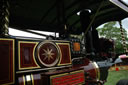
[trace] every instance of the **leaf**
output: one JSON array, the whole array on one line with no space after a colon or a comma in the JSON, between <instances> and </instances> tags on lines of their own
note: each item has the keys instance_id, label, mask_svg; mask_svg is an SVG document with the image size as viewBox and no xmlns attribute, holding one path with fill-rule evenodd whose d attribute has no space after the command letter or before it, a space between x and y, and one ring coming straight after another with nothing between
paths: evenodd
<instances>
[{"instance_id":1,"label":"leaf","mask_svg":"<svg viewBox=\"0 0 128 85\"><path fill-rule=\"evenodd\" d=\"M109 39L113 39L115 42L115 47L116 53L123 53L124 51L122 43L122 39L121 35L122 37L121 32L119 27L116 27L116 23L118 23L116 21L112 21L112 22L105 23L101 28L97 28L98 32L100 37L103 37ZM123 30L125 39L126 39L126 43L128 44L128 41L127 32L124 28Z\"/></svg>"}]
</instances>

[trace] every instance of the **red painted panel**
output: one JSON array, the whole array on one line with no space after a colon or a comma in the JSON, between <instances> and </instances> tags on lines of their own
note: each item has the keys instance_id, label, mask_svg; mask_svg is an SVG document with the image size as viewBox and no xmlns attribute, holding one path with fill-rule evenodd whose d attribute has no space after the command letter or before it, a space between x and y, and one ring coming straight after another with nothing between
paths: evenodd
<instances>
[{"instance_id":1,"label":"red painted panel","mask_svg":"<svg viewBox=\"0 0 128 85\"><path fill-rule=\"evenodd\" d=\"M14 53L13 55L14 50L13 46L14 44L12 43L14 43L13 39L0 39L0 58L1 56L0 63L0 69L1 67L0 72L0 85L3 84L10 83L14 83Z\"/></svg>"},{"instance_id":2,"label":"red painted panel","mask_svg":"<svg viewBox=\"0 0 128 85\"><path fill-rule=\"evenodd\" d=\"M89 78L90 77L93 79L97 79L98 75L97 71L98 73L98 67L97 69L93 62L86 58L84 58L80 61L84 63L83 64L79 64L73 65L73 68L83 68L86 74L87 73L89 74ZM87 77L88 77L88 76L87 75Z\"/></svg>"},{"instance_id":3,"label":"red painted panel","mask_svg":"<svg viewBox=\"0 0 128 85\"><path fill-rule=\"evenodd\" d=\"M57 77L52 78L51 81L52 85L74 85L83 84L85 80L84 77L84 72L79 72L77 73L72 73L64 75L59 75L61 76L56 75Z\"/></svg>"},{"instance_id":4,"label":"red painted panel","mask_svg":"<svg viewBox=\"0 0 128 85\"><path fill-rule=\"evenodd\" d=\"M19 51L20 57L20 67L19 65L20 69L28 69L36 67L38 67L36 63L36 61L34 61L34 55L33 57L34 52L34 48L36 44L37 43L31 43L21 42L20 45L20 53Z\"/></svg>"},{"instance_id":5,"label":"red painted panel","mask_svg":"<svg viewBox=\"0 0 128 85\"><path fill-rule=\"evenodd\" d=\"M61 55L60 66L62 64L63 65L67 64L71 64L71 57L69 48L70 48L68 44L58 44L60 48L62 56Z\"/></svg>"}]
</instances>

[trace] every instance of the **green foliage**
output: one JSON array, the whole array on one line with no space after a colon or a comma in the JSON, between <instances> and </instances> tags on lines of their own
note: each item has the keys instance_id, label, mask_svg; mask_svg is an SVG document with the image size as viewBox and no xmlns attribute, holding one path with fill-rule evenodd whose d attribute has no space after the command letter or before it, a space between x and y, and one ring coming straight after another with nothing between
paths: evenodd
<instances>
[{"instance_id":1,"label":"green foliage","mask_svg":"<svg viewBox=\"0 0 128 85\"><path fill-rule=\"evenodd\" d=\"M108 74L107 83L106 81L105 85L116 85L117 82L121 79L128 79L128 71L126 70L122 70L120 71L109 71L109 76Z\"/></svg>"},{"instance_id":2,"label":"green foliage","mask_svg":"<svg viewBox=\"0 0 128 85\"><path fill-rule=\"evenodd\" d=\"M115 49L116 53L123 53L124 52L122 39L121 34L120 28L115 26L115 24L118 22L112 21L114 22L109 22L105 24L104 24L102 28L97 28L98 31L101 38L102 37L109 39L113 39L115 43ZM124 28L123 30L124 34L127 44L128 44L127 32Z\"/></svg>"}]
</instances>

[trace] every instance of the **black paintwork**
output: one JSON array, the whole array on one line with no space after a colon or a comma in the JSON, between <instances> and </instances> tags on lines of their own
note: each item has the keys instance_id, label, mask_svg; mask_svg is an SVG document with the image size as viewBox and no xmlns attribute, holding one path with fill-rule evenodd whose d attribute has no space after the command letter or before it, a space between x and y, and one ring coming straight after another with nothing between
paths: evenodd
<instances>
[{"instance_id":1,"label":"black paintwork","mask_svg":"<svg viewBox=\"0 0 128 85\"><path fill-rule=\"evenodd\" d=\"M99 7L99 10L92 25L93 29L102 24L108 21L119 20L123 19L127 17L127 13L115 6L108 0L37 0L39 1L33 0L10 0L10 27L12 27L18 29L25 30L30 29L46 31L52 31L57 32L64 30L64 26L62 25L66 24L68 27L68 31L75 34L80 34L82 30L80 22L80 18L77 14L80 10L89 9L92 11L90 16L91 20L92 20L96 13Z\"/></svg>"}]
</instances>

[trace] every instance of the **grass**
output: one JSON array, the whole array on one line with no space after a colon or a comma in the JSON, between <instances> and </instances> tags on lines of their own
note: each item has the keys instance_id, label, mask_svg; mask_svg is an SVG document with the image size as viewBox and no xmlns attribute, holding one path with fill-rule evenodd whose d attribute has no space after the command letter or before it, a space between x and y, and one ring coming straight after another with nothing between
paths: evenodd
<instances>
[{"instance_id":1,"label":"grass","mask_svg":"<svg viewBox=\"0 0 128 85\"><path fill-rule=\"evenodd\" d=\"M109 76L108 74L107 83L106 81L105 85L116 85L117 82L121 79L128 79L128 70L123 70L119 71L109 71Z\"/></svg>"}]
</instances>

